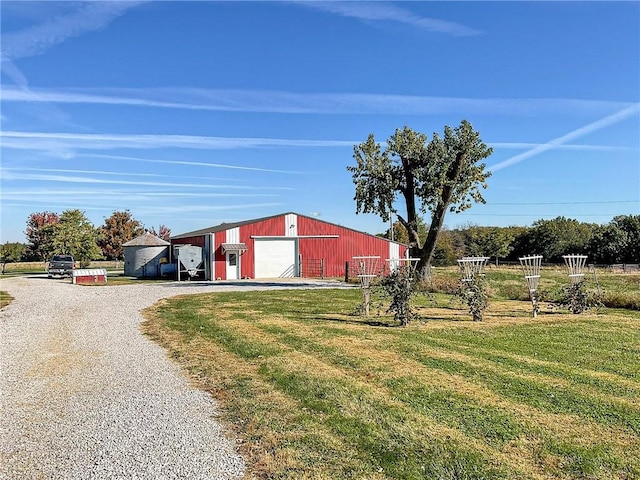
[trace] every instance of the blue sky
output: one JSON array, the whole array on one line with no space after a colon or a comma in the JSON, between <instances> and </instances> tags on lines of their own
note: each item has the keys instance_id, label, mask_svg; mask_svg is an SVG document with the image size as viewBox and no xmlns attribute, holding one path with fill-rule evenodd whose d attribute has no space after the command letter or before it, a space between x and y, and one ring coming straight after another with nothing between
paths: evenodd
<instances>
[{"instance_id":1,"label":"blue sky","mask_svg":"<svg viewBox=\"0 0 640 480\"><path fill-rule=\"evenodd\" d=\"M148 227L165 224L176 234L222 223L293 211L375 234L387 228L375 215L355 215L354 186L345 166L353 164L353 147L373 132L380 143L404 125L430 135L467 118L494 152L486 163L493 172L485 196L487 203L444 219L449 228L465 225L530 225L534 220L562 216L603 224L618 214L640 214L640 2L117 2L1 2L2 65L1 90L1 241L24 241L25 221L31 212L80 208L97 227L115 210L127 209Z\"/></svg>"}]
</instances>

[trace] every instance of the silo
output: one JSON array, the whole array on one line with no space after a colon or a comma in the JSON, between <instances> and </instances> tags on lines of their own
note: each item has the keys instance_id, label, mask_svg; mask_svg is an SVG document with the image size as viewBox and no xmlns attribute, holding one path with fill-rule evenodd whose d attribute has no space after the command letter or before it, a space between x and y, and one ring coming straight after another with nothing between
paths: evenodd
<instances>
[{"instance_id":1,"label":"silo","mask_svg":"<svg viewBox=\"0 0 640 480\"><path fill-rule=\"evenodd\" d=\"M124 275L131 276L140 278L145 277L160 277L160 265L168 261L170 243L163 240L148 232L145 233L123 244L124 256Z\"/></svg>"}]
</instances>

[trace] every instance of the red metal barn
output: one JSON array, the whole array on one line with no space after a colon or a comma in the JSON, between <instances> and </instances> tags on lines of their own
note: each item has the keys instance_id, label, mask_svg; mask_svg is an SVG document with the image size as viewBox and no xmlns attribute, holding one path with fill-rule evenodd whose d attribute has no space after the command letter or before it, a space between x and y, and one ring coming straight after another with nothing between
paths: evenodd
<instances>
[{"instance_id":1,"label":"red metal barn","mask_svg":"<svg viewBox=\"0 0 640 480\"><path fill-rule=\"evenodd\" d=\"M174 245L189 244L203 247L204 277L208 280L232 280L246 278L321 277L344 277L346 262L352 262L353 256L379 256L381 265L387 260L406 257L407 246L396 242L303 215L289 212L274 216L223 224L171 237L172 251ZM356 275L353 269L349 275Z\"/></svg>"}]
</instances>

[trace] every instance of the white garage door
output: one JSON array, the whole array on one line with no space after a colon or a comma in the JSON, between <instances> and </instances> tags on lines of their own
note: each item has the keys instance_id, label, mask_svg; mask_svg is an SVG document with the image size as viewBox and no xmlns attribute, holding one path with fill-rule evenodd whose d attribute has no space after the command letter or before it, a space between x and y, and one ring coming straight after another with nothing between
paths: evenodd
<instances>
[{"instance_id":1,"label":"white garage door","mask_svg":"<svg viewBox=\"0 0 640 480\"><path fill-rule=\"evenodd\" d=\"M296 243L295 239L279 239L275 240L261 239L256 239L254 244L255 266L255 278L273 278L292 277L296 276L297 268L297 264Z\"/></svg>"}]
</instances>

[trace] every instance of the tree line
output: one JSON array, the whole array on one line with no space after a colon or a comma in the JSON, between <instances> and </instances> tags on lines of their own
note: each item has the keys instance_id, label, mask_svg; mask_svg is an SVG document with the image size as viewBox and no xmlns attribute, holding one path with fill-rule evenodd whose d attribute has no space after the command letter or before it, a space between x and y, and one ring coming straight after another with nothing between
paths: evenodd
<instances>
[{"instance_id":1,"label":"tree line","mask_svg":"<svg viewBox=\"0 0 640 480\"><path fill-rule=\"evenodd\" d=\"M6 242L0 246L0 259L3 274L6 263L22 261L48 261L53 254L71 254L80 266L88 266L92 260L119 260L123 258L123 244L145 232L145 226L133 217L129 210L115 211L105 219L103 225L95 227L80 209L69 209L59 214L47 211L31 213L27 218L25 234L27 240L26 244L18 242ZM164 225L160 225L157 231L154 227L148 228L149 232L165 240L171 236L171 230Z\"/></svg>"},{"instance_id":2,"label":"tree line","mask_svg":"<svg viewBox=\"0 0 640 480\"><path fill-rule=\"evenodd\" d=\"M542 255L545 262L554 263L563 263L562 255L571 254L583 254L588 256L589 263L601 264L640 263L640 215L619 215L606 224L588 223L560 216L550 220L537 220L530 226L491 227L470 225L454 229L443 229L439 235L433 258L433 265L439 266L456 265L456 260L464 256L483 256L517 262L519 257L530 255ZM393 238L402 243L409 243L409 236L400 221L393 224ZM421 219L417 227L419 241L424 242L427 236L428 228ZM391 239L390 230L378 235Z\"/></svg>"}]
</instances>

